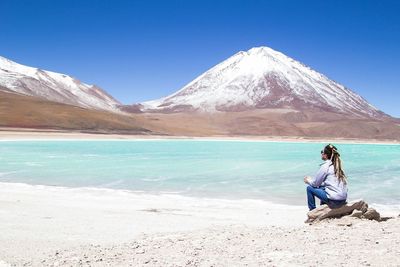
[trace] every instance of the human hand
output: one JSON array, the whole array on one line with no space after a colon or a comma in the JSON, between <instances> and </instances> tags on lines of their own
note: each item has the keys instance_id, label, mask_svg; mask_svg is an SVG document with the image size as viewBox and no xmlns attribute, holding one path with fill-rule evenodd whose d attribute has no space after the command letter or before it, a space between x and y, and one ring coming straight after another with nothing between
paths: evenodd
<instances>
[{"instance_id":1,"label":"human hand","mask_svg":"<svg viewBox=\"0 0 400 267\"><path fill-rule=\"evenodd\" d=\"M309 176L305 176L304 179L304 183L309 184L312 178Z\"/></svg>"}]
</instances>

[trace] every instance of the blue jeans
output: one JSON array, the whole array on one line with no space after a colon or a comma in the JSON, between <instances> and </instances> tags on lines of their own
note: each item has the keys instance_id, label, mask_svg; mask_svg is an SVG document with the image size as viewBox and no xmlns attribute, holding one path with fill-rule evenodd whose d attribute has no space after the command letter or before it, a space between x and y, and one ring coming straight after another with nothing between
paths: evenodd
<instances>
[{"instance_id":1,"label":"blue jeans","mask_svg":"<svg viewBox=\"0 0 400 267\"><path fill-rule=\"evenodd\" d=\"M330 201L329 200L325 191L323 187L317 188L315 188L311 186L307 186L307 194L308 206L310 211L316 208L315 201L315 196L321 200L321 206L322 204L326 204Z\"/></svg>"}]
</instances>

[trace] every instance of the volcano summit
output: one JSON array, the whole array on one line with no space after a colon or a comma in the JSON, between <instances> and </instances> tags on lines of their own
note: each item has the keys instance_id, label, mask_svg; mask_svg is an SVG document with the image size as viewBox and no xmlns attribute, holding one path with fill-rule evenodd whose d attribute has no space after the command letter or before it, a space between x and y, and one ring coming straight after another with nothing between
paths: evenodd
<instances>
[{"instance_id":1,"label":"volcano summit","mask_svg":"<svg viewBox=\"0 0 400 267\"><path fill-rule=\"evenodd\" d=\"M300 111L314 109L338 113L354 115L360 117L379 118L386 115L374 107L357 94L297 61L268 47L256 47L245 52L241 51L207 71L172 95L156 100L141 103L141 111L171 112L194 111L210 112L221 111L240 111L270 108L288 108Z\"/></svg>"}]
</instances>

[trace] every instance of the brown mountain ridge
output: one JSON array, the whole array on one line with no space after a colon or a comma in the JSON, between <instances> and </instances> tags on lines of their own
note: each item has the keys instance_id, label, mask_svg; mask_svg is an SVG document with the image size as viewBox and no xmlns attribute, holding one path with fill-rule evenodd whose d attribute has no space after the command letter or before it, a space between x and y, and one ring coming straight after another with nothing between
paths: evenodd
<instances>
[{"instance_id":1,"label":"brown mountain ridge","mask_svg":"<svg viewBox=\"0 0 400 267\"><path fill-rule=\"evenodd\" d=\"M0 94L0 127L47 129L96 133L108 133L139 135L195 136L205 137L210 136L270 136L316 138L378 139L400 141L400 121L396 119L382 121L365 119L327 112L315 111L300 112L288 109L262 109L239 112L220 112L212 114L196 112L190 113L173 113L169 114L157 113L125 114L118 114L105 111L94 110L48 101L40 98L20 95L2 90Z\"/></svg>"},{"instance_id":2,"label":"brown mountain ridge","mask_svg":"<svg viewBox=\"0 0 400 267\"><path fill-rule=\"evenodd\" d=\"M65 130L69 130L87 132L104 133L151 134L152 132L144 128L131 116L126 116L104 111L87 109L80 107L50 101L36 97L22 95L6 91L4 88L0 88L0 127L25 128L46 129Z\"/></svg>"}]
</instances>

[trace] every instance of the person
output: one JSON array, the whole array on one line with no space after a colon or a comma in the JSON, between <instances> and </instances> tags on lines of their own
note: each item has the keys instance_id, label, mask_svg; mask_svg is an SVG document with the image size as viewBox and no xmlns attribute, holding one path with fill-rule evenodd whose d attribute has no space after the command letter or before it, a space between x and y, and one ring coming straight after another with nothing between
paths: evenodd
<instances>
[{"instance_id":1,"label":"person","mask_svg":"<svg viewBox=\"0 0 400 267\"><path fill-rule=\"evenodd\" d=\"M321 205L326 204L332 208L336 208L345 204L347 199L347 178L342 168L342 163L339 152L335 146L329 143L321 152L321 158L324 162L320 166L319 170L314 178L307 176L304 177L304 181L307 185L307 195L308 207L310 211L316 208L315 197L319 198L321 201Z\"/></svg>"}]
</instances>

